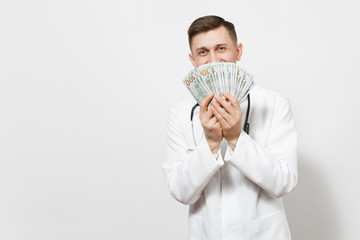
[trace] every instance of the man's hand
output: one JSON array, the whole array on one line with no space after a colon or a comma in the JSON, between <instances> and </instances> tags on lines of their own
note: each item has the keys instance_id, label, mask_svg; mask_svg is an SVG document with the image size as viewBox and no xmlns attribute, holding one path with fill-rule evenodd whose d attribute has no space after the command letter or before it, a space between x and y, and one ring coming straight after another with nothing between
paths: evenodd
<instances>
[{"instance_id":1,"label":"man's hand","mask_svg":"<svg viewBox=\"0 0 360 240\"><path fill-rule=\"evenodd\" d=\"M217 101L212 101L213 109L214 114L217 120L221 125L224 138L228 141L228 143L232 149L235 149L237 142L239 136L241 132L241 125L242 111L239 104L238 100L228 93L226 92L222 92L223 97L218 96L220 95L215 95L215 100Z\"/></svg>"},{"instance_id":2,"label":"man's hand","mask_svg":"<svg viewBox=\"0 0 360 240\"><path fill-rule=\"evenodd\" d=\"M217 153L220 147L221 142L223 138L223 135L221 126L214 114L214 107L212 106L208 107L209 102L213 99L214 95L215 94L211 93L204 98L200 104L200 120L202 125L204 129L206 139L211 150L213 154Z\"/></svg>"}]
</instances>

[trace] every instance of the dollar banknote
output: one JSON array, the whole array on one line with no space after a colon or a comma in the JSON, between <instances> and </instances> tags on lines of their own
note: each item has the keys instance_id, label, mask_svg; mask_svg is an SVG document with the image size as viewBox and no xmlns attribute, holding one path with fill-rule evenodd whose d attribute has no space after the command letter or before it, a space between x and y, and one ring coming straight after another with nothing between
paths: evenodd
<instances>
[{"instance_id":1,"label":"dollar banknote","mask_svg":"<svg viewBox=\"0 0 360 240\"><path fill-rule=\"evenodd\" d=\"M186 86L193 96L198 103L199 103L210 93L221 95L224 90L234 96L240 103L246 98L249 93L249 91L254 84L253 76L235 63L221 62L216 62L214 63L206 64L194 69L187 74L183 81L184 85Z\"/></svg>"}]
</instances>

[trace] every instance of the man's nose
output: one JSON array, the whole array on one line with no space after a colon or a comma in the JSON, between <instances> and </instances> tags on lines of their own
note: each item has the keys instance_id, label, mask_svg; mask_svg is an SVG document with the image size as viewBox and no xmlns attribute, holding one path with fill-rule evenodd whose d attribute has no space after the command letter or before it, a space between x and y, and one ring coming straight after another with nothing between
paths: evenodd
<instances>
[{"instance_id":1,"label":"man's nose","mask_svg":"<svg viewBox=\"0 0 360 240\"><path fill-rule=\"evenodd\" d=\"M215 54L217 53L211 52L209 58L209 63L218 62L219 62L219 59L217 55Z\"/></svg>"}]
</instances>

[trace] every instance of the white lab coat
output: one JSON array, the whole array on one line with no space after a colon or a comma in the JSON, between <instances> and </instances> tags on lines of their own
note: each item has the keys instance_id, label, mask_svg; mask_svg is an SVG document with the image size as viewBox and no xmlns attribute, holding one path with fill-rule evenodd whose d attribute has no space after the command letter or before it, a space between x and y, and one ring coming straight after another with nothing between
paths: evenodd
<instances>
[{"instance_id":1,"label":"white lab coat","mask_svg":"<svg viewBox=\"0 0 360 240\"><path fill-rule=\"evenodd\" d=\"M172 108L169 115L168 132L168 142L166 152L166 159L162 166L163 170L171 195L180 202L190 205L189 210L189 240L287 240L291 239L288 225L281 197L293 189L297 182L297 135L288 100L276 92L255 85L250 91L251 101L251 108L249 117L250 127L249 135L242 131L234 151L228 147L224 157L220 154L212 154L205 138L202 126L199 119L199 107L195 110L194 119L194 132L196 143L194 143L190 118L191 109L195 102L192 98ZM246 114L247 99L240 104L243 113L243 122Z\"/></svg>"}]
</instances>

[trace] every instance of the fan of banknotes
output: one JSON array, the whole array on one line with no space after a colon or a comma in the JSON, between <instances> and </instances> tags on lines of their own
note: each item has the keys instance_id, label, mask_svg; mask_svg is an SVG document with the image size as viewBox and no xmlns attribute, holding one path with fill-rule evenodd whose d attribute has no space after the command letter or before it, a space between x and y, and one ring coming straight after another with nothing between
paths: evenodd
<instances>
[{"instance_id":1,"label":"fan of banknotes","mask_svg":"<svg viewBox=\"0 0 360 240\"><path fill-rule=\"evenodd\" d=\"M225 91L229 93L233 96L240 102L245 98L249 92L250 88L254 85L253 76L240 67L234 63L224 62L216 62L214 63L206 64L199 67L193 70L187 75L183 81L185 85L189 90L199 104L209 93L219 94L220 96L222 92Z\"/></svg>"}]
</instances>

